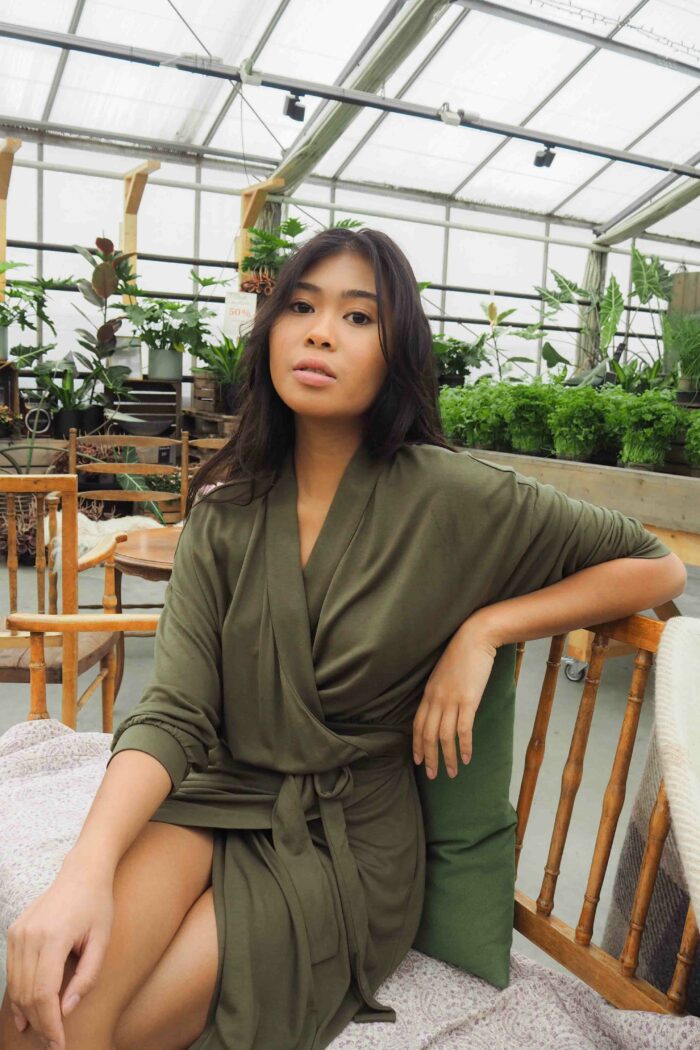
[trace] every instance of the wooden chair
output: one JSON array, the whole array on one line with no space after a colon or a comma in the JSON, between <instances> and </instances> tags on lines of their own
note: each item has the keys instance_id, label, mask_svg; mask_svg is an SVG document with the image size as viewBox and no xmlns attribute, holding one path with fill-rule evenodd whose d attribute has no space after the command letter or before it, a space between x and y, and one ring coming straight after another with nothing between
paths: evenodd
<instances>
[{"instance_id":1,"label":"wooden chair","mask_svg":"<svg viewBox=\"0 0 700 1050\"><path fill-rule=\"evenodd\" d=\"M662 782L651 820L647 847L642 861L627 941L619 960L593 944L593 922L624 798L628 771L647 680L665 623L636 615L591 628L595 635L593 651L565 766L541 889L536 900L516 888L514 925L517 930L618 1008L673 1014L683 1014L689 975L698 946L699 933L693 909L689 906L677 958L677 966L669 988L658 989L635 975L641 940L664 844L670 828L670 813ZM554 914L554 896L583 766L605 651L612 639L633 646L637 652L609 782L604 794L600 821L578 926L574 929ZM517 807L516 868L521 852L545 749L547 730L567 635L552 638L532 733L527 748ZM53 616L17 614L10 619L13 627L30 632L32 655L32 718L46 718L45 691L44 635L53 630L72 636L78 631L96 631L96 621L84 615ZM104 624L111 630L156 630L157 618L154 614L106 615ZM518 681L525 645L518 646L515 676Z\"/></svg>"},{"instance_id":2,"label":"wooden chair","mask_svg":"<svg viewBox=\"0 0 700 1050\"><path fill-rule=\"evenodd\" d=\"M31 646L28 634L7 625L17 611L19 566L17 517L22 511L22 496L34 497L36 509L36 550L34 567L37 612L42 615L48 604L49 615L70 615L78 612L78 575L85 570L104 563L105 577L102 607L104 614L113 613L116 607L114 583L114 554L118 543L126 534L107 537L79 560L77 554L77 477L73 475L0 476L0 494L4 494L7 511L7 559L10 615L0 628L0 682L31 682L33 673ZM45 681L62 684L62 721L75 729L78 713L99 685L101 689L103 731L112 730L112 712L116 694L117 644L122 635L105 624L101 616L91 616L92 631L78 637L52 631L45 636L49 654L44 663ZM61 560L60 581L47 551L53 550L59 501L61 510ZM99 663L99 673L81 695L77 695L79 676ZM61 614L58 614L58 591L61 595ZM49 516L48 536L45 527L45 514Z\"/></svg>"},{"instance_id":3,"label":"wooden chair","mask_svg":"<svg viewBox=\"0 0 700 1050\"><path fill-rule=\"evenodd\" d=\"M516 889L514 928L619 1008L667 1013L683 1013L689 976L698 947L698 927L692 904L688 909L670 987L659 989L636 976L641 942L664 845L670 829L670 813L663 780L660 785L650 821L646 847L642 858L626 941L619 959L593 944L593 924L626 791L628 773L647 682L665 622L635 615L589 628L594 634L592 653L563 774L552 834L540 890L536 900ZM578 923L575 929L554 915L554 898L576 797L581 781L589 734L606 651L611 641L629 645L636 655L609 780L603 796L600 819ZM537 711L526 754L517 807L516 872L545 750L547 730L567 635L552 638ZM516 678L517 682L525 646L517 645Z\"/></svg>"},{"instance_id":4,"label":"wooden chair","mask_svg":"<svg viewBox=\"0 0 700 1050\"><path fill-rule=\"evenodd\" d=\"M188 460L187 449L189 434L184 430L182 440L174 438L141 436L122 434L79 435L74 427L69 430L69 472L77 474L79 478L92 474L135 477L180 475L177 491L162 489L98 489L90 491L79 491L79 499L142 503L150 502L157 505L178 503L180 515L184 516L187 489L186 474L178 463L129 462L123 459L91 459L85 462L80 461L82 451L85 446L97 447L106 451L134 447L136 452L164 448L180 450L186 464Z\"/></svg>"}]
</instances>

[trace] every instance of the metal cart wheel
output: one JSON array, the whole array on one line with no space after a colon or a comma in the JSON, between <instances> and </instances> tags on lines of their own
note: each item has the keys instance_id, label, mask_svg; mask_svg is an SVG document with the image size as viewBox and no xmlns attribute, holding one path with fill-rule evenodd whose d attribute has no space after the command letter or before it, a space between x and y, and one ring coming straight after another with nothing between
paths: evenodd
<instances>
[{"instance_id":1,"label":"metal cart wheel","mask_svg":"<svg viewBox=\"0 0 700 1050\"><path fill-rule=\"evenodd\" d=\"M567 679L572 682L580 682L585 678L588 667L587 663L570 659L564 664L564 673Z\"/></svg>"}]
</instances>

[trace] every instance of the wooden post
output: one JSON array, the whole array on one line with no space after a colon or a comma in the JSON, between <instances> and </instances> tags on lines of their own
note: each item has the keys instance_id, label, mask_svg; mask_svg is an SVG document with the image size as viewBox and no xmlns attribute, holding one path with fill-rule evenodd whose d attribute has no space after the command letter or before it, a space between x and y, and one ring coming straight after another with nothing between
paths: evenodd
<instances>
[{"instance_id":1,"label":"wooden post","mask_svg":"<svg viewBox=\"0 0 700 1050\"><path fill-rule=\"evenodd\" d=\"M22 146L22 140L17 138L7 138L4 144L0 149L0 263L6 261L7 227L7 197L15 152ZM0 274L0 302L5 298L6 279L5 274Z\"/></svg>"},{"instance_id":2,"label":"wooden post","mask_svg":"<svg viewBox=\"0 0 700 1050\"><path fill-rule=\"evenodd\" d=\"M236 235L235 246L235 257L238 264L238 274L239 286L251 274L244 271L241 264L250 251L250 236L248 231L250 227L254 226L266 203L268 193L282 188L285 184L284 178L276 176L247 188L241 195L241 211L240 232Z\"/></svg>"},{"instance_id":3,"label":"wooden post","mask_svg":"<svg viewBox=\"0 0 700 1050\"><path fill-rule=\"evenodd\" d=\"M134 253L130 261L132 274L136 274L137 226L137 217L140 204L149 174L160 169L160 161L149 160L124 175L124 207L121 242L121 250L125 253ZM132 304L136 301L134 297L126 295L122 298L126 304Z\"/></svg>"}]
</instances>

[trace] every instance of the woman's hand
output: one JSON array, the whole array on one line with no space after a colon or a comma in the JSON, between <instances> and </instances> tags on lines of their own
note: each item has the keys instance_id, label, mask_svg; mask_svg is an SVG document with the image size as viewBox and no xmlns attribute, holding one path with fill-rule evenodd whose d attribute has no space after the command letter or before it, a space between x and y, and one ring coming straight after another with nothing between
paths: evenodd
<instances>
[{"instance_id":1,"label":"woman's hand","mask_svg":"<svg viewBox=\"0 0 700 1050\"><path fill-rule=\"evenodd\" d=\"M65 1041L62 1019L94 985L107 950L113 918L113 872L72 863L69 855L53 884L30 905L11 926L8 933L7 974L8 998L18 1031L24 1031L28 1025L41 1038L63 1050ZM67 959L71 951L80 956L78 966L66 989L61 1004L59 997Z\"/></svg>"},{"instance_id":2,"label":"woman's hand","mask_svg":"<svg viewBox=\"0 0 700 1050\"><path fill-rule=\"evenodd\" d=\"M413 746L414 760L418 765L424 758L427 776L432 779L438 774L438 740L441 744L448 775L453 778L458 772L455 738L459 737L461 758L465 764L470 761L472 753L472 730L474 719L492 670L497 648L489 634L474 615L466 620L454 634L431 673L415 716L413 726Z\"/></svg>"}]
</instances>

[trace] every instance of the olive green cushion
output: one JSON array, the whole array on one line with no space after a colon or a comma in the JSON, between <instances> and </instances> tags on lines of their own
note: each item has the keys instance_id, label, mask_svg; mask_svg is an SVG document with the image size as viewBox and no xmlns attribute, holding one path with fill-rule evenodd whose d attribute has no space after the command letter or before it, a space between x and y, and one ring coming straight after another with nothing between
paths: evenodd
<instances>
[{"instance_id":1,"label":"olive green cushion","mask_svg":"<svg viewBox=\"0 0 700 1050\"><path fill-rule=\"evenodd\" d=\"M425 897L420 926L413 947L419 951L461 967L502 989L509 983L514 907L516 814L509 798L512 761L515 690L514 677L516 646L512 644L498 648L491 675L474 720L471 761L465 766L459 759L458 776L448 778L441 753L437 778L428 780L423 763L415 768L425 825L427 855Z\"/></svg>"}]
</instances>

